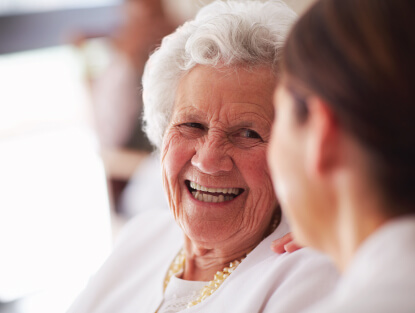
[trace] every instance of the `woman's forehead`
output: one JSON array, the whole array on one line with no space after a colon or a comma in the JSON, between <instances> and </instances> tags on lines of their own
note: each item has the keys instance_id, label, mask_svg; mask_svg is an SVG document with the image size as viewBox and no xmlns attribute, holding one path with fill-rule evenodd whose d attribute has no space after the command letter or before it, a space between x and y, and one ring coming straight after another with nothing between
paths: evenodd
<instances>
[{"instance_id":1,"label":"woman's forehead","mask_svg":"<svg viewBox=\"0 0 415 313\"><path fill-rule=\"evenodd\" d=\"M173 112L173 116L177 119L190 119L199 120L210 119L216 117L218 118L222 115L229 119L239 119L243 120L258 119L266 119L271 118L270 113L273 109L271 101L265 108L262 104L248 103L229 103L223 103L218 107L212 104L207 103L207 104L200 106L200 105L191 103L183 105L178 105Z\"/></svg>"},{"instance_id":2,"label":"woman's forehead","mask_svg":"<svg viewBox=\"0 0 415 313\"><path fill-rule=\"evenodd\" d=\"M248 71L231 69L227 70L219 69L203 66L197 66L182 79L177 90L173 113L175 115L183 115L201 117L210 112L210 114L223 112L229 115L243 115L251 112L256 114L273 115L273 110L272 101L274 88L276 84L276 80L272 73L269 69L261 68Z\"/></svg>"},{"instance_id":3,"label":"woman's forehead","mask_svg":"<svg viewBox=\"0 0 415 313\"><path fill-rule=\"evenodd\" d=\"M225 86L243 93L249 92L255 89L273 89L276 84L276 76L270 67L266 66L248 67L244 66L222 67L217 68L203 65L197 65L180 79L179 88L194 90L196 88L203 88L208 86L212 88L216 88Z\"/></svg>"}]
</instances>

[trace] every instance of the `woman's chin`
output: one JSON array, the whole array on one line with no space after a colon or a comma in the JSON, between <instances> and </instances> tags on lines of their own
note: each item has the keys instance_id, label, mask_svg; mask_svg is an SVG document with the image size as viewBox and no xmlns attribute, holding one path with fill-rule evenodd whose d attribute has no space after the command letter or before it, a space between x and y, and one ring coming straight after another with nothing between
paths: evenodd
<instances>
[{"instance_id":1,"label":"woman's chin","mask_svg":"<svg viewBox=\"0 0 415 313\"><path fill-rule=\"evenodd\" d=\"M186 206L183 210L184 215L181 216L179 223L183 229L184 233L190 238L192 242L197 242L207 244L206 248L213 248L220 244L235 238L235 235L240 232L243 224L242 215L235 210L230 208L224 209L218 209L219 206L211 206L208 204L196 207L192 205Z\"/></svg>"},{"instance_id":2,"label":"woman's chin","mask_svg":"<svg viewBox=\"0 0 415 313\"><path fill-rule=\"evenodd\" d=\"M207 222L201 227L192 227L192 225L188 225L184 231L186 235L194 245L195 243L199 248L208 249L217 249L224 248L230 245L235 239L235 235L236 231L231 228L226 228L225 224L221 223Z\"/></svg>"}]
</instances>

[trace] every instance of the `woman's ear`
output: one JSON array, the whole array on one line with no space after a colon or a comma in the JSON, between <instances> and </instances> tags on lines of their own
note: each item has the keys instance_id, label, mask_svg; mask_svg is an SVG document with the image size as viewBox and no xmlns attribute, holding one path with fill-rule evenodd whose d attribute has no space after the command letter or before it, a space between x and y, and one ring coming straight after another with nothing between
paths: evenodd
<instances>
[{"instance_id":1,"label":"woman's ear","mask_svg":"<svg viewBox=\"0 0 415 313\"><path fill-rule=\"evenodd\" d=\"M331 173L338 166L341 161L341 149L338 124L334 114L328 105L318 97L312 96L307 99L309 114L307 121L306 157L306 169L309 174L314 176L317 178L322 178Z\"/></svg>"}]
</instances>

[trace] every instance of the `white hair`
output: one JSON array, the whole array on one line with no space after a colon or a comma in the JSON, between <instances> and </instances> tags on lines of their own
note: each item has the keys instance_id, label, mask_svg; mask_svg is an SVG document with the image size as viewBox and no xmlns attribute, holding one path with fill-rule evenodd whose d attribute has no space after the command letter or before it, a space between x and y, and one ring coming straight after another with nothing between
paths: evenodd
<instances>
[{"instance_id":1,"label":"white hair","mask_svg":"<svg viewBox=\"0 0 415 313\"><path fill-rule=\"evenodd\" d=\"M216 1L202 8L194 20L187 22L170 35L164 38L160 46L150 57L145 67L143 76L144 130L152 143L160 150L163 137L172 115L176 92L180 79L194 67L198 64L215 67L224 66L270 66L277 75L277 63L285 40L289 30L297 16L295 12L280 0L273 0L265 2L242 0L238 1L231 0L227 1Z\"/></svg>"}]
</instances>

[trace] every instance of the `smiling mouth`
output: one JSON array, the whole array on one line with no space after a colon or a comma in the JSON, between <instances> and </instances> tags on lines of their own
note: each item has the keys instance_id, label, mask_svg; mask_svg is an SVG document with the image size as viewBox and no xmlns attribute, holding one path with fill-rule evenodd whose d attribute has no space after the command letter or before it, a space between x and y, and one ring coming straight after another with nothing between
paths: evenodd
<instances>
[{"instance_id":1,"label":"smiling mouth","mask_svg":"<svg viewBox=\"0 0 415 313\"><path fill-rule=\"evenodd\" d=\"M208 188L191 181L187 180L186 179L185 183L189 191L195 199L204 202L220 203L221 202L230 201L234 199L244 192L244 189L238 188Z\"/></svg>"}]
</instances>

